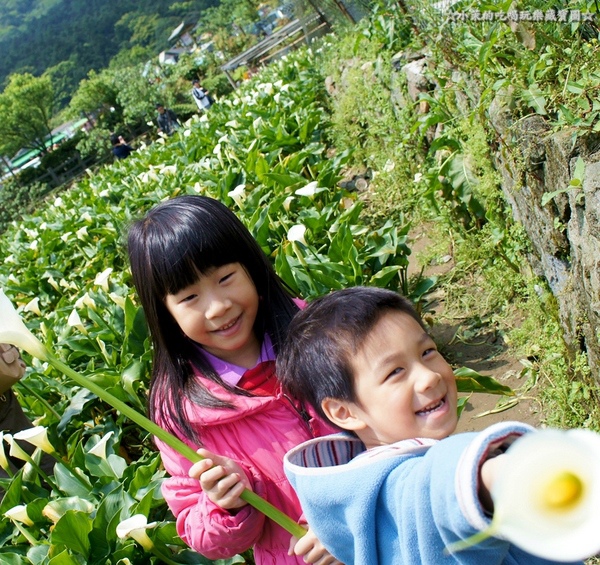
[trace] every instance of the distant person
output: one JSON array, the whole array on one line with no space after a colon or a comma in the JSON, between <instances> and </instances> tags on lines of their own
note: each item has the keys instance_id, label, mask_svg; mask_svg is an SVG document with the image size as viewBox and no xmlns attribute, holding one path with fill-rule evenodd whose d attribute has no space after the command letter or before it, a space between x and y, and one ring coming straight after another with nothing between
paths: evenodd
<instances>
[{"instance_id":1,"label":"distant person","mask_svg":"<svg viewBox=\"0 0 600 565\"><path fill-rule=\"evenodd\" d=\"M214 101L210 95L208 90L201 86L200 81L196 79L192 81L192 95L197 106L199 111L202 112L206 111L212 105Z\"/></svg>"},{"instance_id":2,"label":"distant person","mask_svg":"<svg viewBox=\"0 0 600 565\"><path fill-rule=\"evenodd\" d=\"M115 134L110 135L110 139L112 146L112 153L116 159L123 159L129 156L134 150L132 147L127 144L122 136Z\"/></svg>"},{"instance_id":3,"label":"distant person","mask_svg":"<svg viewBox=\"0 0 600 565\"><path fill-rule=\"evenodd\" d=\"M169 136L173 134L180 126L177 115L174 111L169 108L165 108L163 104L157 102L156 107L158 114L157 119L159 130L160 131Z\"/></svg>"},{"instance_id":4,"label":"distant person","mask_svg":"<svg viewBox=\"0 0 600 565\"><path fill-rule=\"evenodd\" d=\"M0 343L0 431L14 435L23 430L31 428L35 425L27 418L12 389L13 385L25 375L26 366L20 356L19 352L14 346ZM41 467L46 473L51 473L55 460L47 454L42 454ZM10 466L12 472L16 472L24 463L23 461L9 456L6 443L4 446ZM20 440L19 444L25 451L31 455L35 448L26 442ZM6 478L8 476L4 469L0 468L0 477Z\"/></svg>"}]
</instances>

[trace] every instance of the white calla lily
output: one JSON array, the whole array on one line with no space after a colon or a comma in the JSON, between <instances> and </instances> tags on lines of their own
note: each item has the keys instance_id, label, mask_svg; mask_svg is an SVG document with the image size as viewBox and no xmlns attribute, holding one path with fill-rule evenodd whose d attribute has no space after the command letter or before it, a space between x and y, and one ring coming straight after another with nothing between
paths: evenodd
<instances>
[{"instance_id":1,"label":"white calla lily","mask_svg":"<svg viewBox=\"0 0 600 565\"><path fill-rule=\"evenodd\" d=\"M530 553L550 560L567 561L581 560L600 552L600 518L598 511L600 504L600 435L588 430L544 430L522 436L508 451L507 462L493 488L495 534L507 539Z\"/></svg>"},{"instance_id":2,"label":"white calla lily","mask_svg":"<svg viewBox=\"0 0 600 565\"><path fill-rule=\"evenodd\" d=\"M30 455L26 452L20 446L15 440L12 434L4 434L4 441L10 445L9 455L14 458L29 462L31 459Z\"/></svg>"},{"instance_id":3,"label":"white calla lily","mask_svg":"<svg viewBox=\"0 0 600 565\"><path fill-rule=\"evenodd\" d=\"M36 338L33 335L24 324L20 317L2 289L0 289L0 343L8 343L26 351L32 355L43 361L47 360L48 352L44 345Z\"/></svg>"},{"instance_id":4,"label":"white calla lily","mask_svg":"<svg viewBox=\"0 0 600 565\"><path fill-rule=\"evenodd\" d=\"M552 561L571 562L583 560L600 552L600 516L597 510L600 505L600 435L589 430L563 430L546 429L524 435L513 443L506 453L504 461L498 471L491 493L494 505L494 515L489 528L469 538L450 545L446 551L453 553L473 546L492 536L504 539L532 555Z\"/></svg>"},{"instance_id":5,"label":"white calla lily","mask_svg":"<svg viewBox=\"0 0 600 565\"><path fill-rule=\"evenodd\" d=\"M31 312L39 316L43 315L42 314L41 311L39 307L39 297L35 297L24 306L23 310L26 311Z\"/></svg>"},{"instance_id":6,"label":"white calla lily","mask_svg":"<svg viewBox=\"0 0 600 565\"><path fill-rule=\"evenodd\" d=\"M318 187L317 181L312 181L303 187L295 191L295 194L302 196L312 197L316 194Z\"/></svg>"},{"instance_id":7,"label":"white calla lily","mask_svg":"<svg viewBox=\"0 0 600 565\"><path fill-rule=\"evenodd\" d=\"M233 199L240 208L241 208L246 195L245 190L246 184L241 184L237 186L232 191L228 192L228 196Z\"/></svg>"},{"instance_id":8,"label":"white calla lily","mask_svg":"<svg viewBox=\"0 0 600 565\"><path fill-rule=\"evenodd\" d=\"M58 284L55 279L51 276L48 279L48 283L55 289L53 290L59 291L59 287Z\"/></svg>"},{"instance_id":9,"label":"white calla lily","mask_svg":"<svg viewBox=\"0 0 600 565\"><path fill-rule=\"evenodd\" d=\"M6 471L8 473L10 469L10 465L4 449L4 432L0 432L0 467Z\"/></svg>"},{"instance_id":10,"label":"white calla lily","mask_svg":"<svg viewBox=\"0 0 600 565\"><path fill-rule=\"evenodd\" d=\"M109 267L100 273L95 277L94 284L102 287L105 292L108 292L109 287L108 286L108 281L113 269Z\"/></svg>"},{"instance_id":11,"label":"white calla lily","mask_svg":"<svg viewBox=\"0 0 600 565\"><path fill-rule=\"evenodd\" d=\"M96 304L94 300L89 296L88 292L87 292L75 302L75 307L76 309L80 309L84 307L85 306L89 307L93 310L95 311L96 309Z\"/></svg>"},{"instance_id":12,"label":"white calla lily","mask_svg":"<svg viewBox=\"0 0 600 565\"><path fill-rule=\"evenodd\" d=\"M115 304L123 309L125 309L125 297L123 297L113 292L114 293L108 293L110 298Z\"/></svg>"},{"instance_id":13,"label":"white calla lily","mask_svg":"<svg viewBox=\"0 0 600 565\"><path fill-rule=\"evenodd\" d=\"M107 457L106 452L106 446L108 441L114 433L112 430L102 437L98 443L92 448L87 452L89 453L101 458L101 459L106 460Z\"/></svg>"},{"instance_id":14,"label":"white calla lily","mask_svg":"<svg viewBox=\"0 0 600 565\"><path fill-rule=\"evenodd\" d=\"M55 450L48 438L47 429L43 426L38 426L23 430L13 435L14 439L25 441L49 454L55 453Z\"/></svg>"},{"instance_id":15,"label":"white calla lily","mask_svg":"<svg viewBox=\"0 0 600 565\"><path fill-rule=\"evenodd\" d=\"M287 235L287 239L291 242L300 242L307 246L305 238L306 230L307 228L302 224L296 224L290 228Z\"/></svg>"},{"instance_id":16,"label":"white calla lily","mask_svg":"<svg viewBox=\"0 0 600 565\"><path fill-rule=\"evenodd\" d=\"M33 521L28 517L27 509L25 505L18 505L11 508L4 513L4 516L16 522L22 523L28 526L33 526Z\"/></svg>"},{"instance_id":17,"label":"white calla lily","mask_svg":"<svg viewBox=\"0 0 600 565\"><path fill-rule=\"evenodd\" d=\"M146 551L150 551L154 545L152 541L147 534L145 530L153 528L158 524L156 522L148 523L145 515L141 514L137 514L119 523L116 529L117 536L122 539L132 538L140 544Z\"/></svg>"},{"instance_id":18,"label":"white calla lily","mask_svg":"<svg viewBox=\"0 0 600 565\"><path fill-rule=\"evenodd\" d=\"M74 308L68 318L67 323L69 326L74 327L80 330L83 334L87 335L87 330L86 330L78 313Z\"/></svg>"},{"instance_id":19,"label":"white calla lily","mask_svg":"<svg viewBox=\"0 0 600 565\"><path fill-rule=\"evenodd\" d=\"M283 203L283 206L285 210L289 212L291 205L292 201L293 203L294 198L293 196L289 196L287 197L286 197Z\"/></svg>"}]
</instances>

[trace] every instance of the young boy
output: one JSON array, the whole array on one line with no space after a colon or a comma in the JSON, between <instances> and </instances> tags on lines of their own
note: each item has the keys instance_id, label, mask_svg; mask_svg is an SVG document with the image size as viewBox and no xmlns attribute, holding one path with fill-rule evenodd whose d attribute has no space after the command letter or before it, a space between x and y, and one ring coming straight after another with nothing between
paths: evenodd
<instances>
[{"instance_id":1,"label":"young boy","mask_svg":"<svg viewBox=\"0 0 600 565\"><path fill-rule=\"evenodd\" d=\"M449 556L443 549L488 527L493 507L489 493L504 451L517 438L533 428L514 422L498 424L478 434L459 434L448 438L457 425L457 390L453 371L434 344L410 303L396 293L382 289L358 287L335 292L314 301L295 316L277 362L277 375L292 395L308 403L342 430L352 432L314 439L288 452L283 466L299 497L309 525L331 554L347 565L410 564L418 565L469 564L478 565L555 563L531 555L502 539L490 538L473 547Z\"/></svg>"}]
</instances>

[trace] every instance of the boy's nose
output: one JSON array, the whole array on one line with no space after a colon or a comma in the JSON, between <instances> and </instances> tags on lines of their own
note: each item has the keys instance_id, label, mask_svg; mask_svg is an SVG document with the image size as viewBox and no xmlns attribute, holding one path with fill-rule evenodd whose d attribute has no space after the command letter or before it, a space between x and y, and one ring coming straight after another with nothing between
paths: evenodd
<instances>
[{"instance_id":1,"label":"boy's nose","mask_svg":"<svg viewBox=\"0 0 600 565\"><path fill-rule=\"evenodd\" d=\"M440 373L426 366L422 365L417 368L416 389L420 391L425 391L436 386L441 379Z\"/></svg>"}]
</instances>

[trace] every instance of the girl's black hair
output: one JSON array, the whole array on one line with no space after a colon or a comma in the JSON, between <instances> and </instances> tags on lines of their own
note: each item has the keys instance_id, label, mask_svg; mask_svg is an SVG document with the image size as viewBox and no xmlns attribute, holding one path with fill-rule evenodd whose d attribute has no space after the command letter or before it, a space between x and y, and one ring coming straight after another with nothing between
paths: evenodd
<instances>
[{"instance_id":1,"label":"girl's black hair","mask_svg":"<svg viewBox=\"0 0 600 565\"><path fill-rule=\"evenodd\" d=\"M327 418L321 407L322 401L327 398L356 402L352 360L382 316L389 311L402 312L412 317L425 329L422 321L410 301L393 291L379 288L363 287L353 287L336 291L315 300L295 316L288 329L288 333L277 359L277 375L282 384L293 397L311 405L323 418Z\"/></svg>"},{"instance_id":2,"label":"girl's black hair","mask_svg":"<svg viewBox=\"0 0 600 565\"><path fill-rule=\"evenodd\" d=\"M230 404L216 397L205 388L198 379L192 378L194 366L207 378L236 394L249 394L226 384L199 350L197 345L184 334L166 308L165 298L196 282L199 275L229 263L240 263L248 273L259 295L259 306L254 330L259 340L267 332L277 355L285 337L289 323L298 308L264 252L241 221L222 203L209 197L187 195L168 200L151 209L144 218L134 223L130 228L128 236L128 250L134 284L143 307L153 343L153 367L150 387L149 410L150 417L174 433L179 432L189 439L198 440L198 436L186 417L184 406L185 399L201 406L224 408L233 408ZM162 418L161 414L168 414L169 418Z\"/></svg>"}]
</instances>

